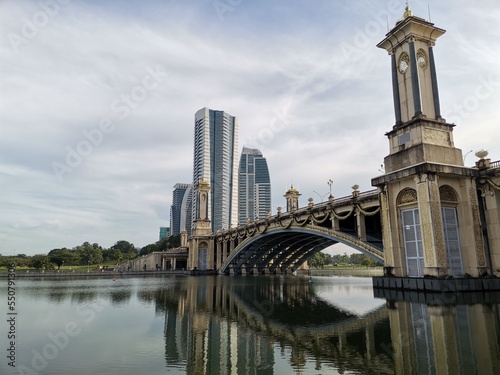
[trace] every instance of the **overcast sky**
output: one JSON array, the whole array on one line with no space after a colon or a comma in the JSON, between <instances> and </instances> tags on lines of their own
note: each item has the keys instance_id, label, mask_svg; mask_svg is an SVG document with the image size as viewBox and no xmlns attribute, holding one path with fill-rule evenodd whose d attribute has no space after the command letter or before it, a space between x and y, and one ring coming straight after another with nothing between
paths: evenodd
<instances>
[{"instance_id":1,"label":"overcast sky","mask_svg":"<svg viewBox=\"0 0 500 375\"><path fill-rule=\"evenodd\" d=\"M385 134L394 124L389 55L375 46L402 15L405 1L399 0L158 0L102 1L80 0L0 1L0 212L0 253L5 255L46 253L55 248L76 246L86 241L109 247L119 240L127 240L140 247L158 240L159 226L168 226L173 185L192 180L194 113L202 107L223 110L239 118L239 146L259 148L267 159L271 175L273 207L284 206L284 191L293 183L302 194L301 207L312 197L317 203L329 193L327 180L334 179L333 194L337 197L349 195L355 183L362 191L372 189L370 179L381 174L380 167L389 149ZM464 151L488 149L492 160L500 160L500 3L496 0L430 0L431 21L448 32L437 41L435 53L443 117L457 125L454 131L455 145ZM414 14L429 19L428 1L410 1ZM476 158L472 152L466 156L466 165L473 165Z\"/></svg>"}]
</instances>

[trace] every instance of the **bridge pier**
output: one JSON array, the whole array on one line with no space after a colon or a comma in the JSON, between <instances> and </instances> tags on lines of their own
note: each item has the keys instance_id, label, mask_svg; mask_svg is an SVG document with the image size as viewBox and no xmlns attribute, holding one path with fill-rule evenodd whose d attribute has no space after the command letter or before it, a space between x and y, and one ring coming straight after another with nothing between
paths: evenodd
<instances>
[{"instance_id":1,"label":"bridge pier","mask_svg":"<svg viewBox=\"0 0 500 375\"><path fill-rule=\"evenodd\" d=\"M356 218L357 232L358 238L362 241L366 241L367 239L366 232L365 219L365 215L358 211L356 214Z\"/></svg>"}]
</instances>

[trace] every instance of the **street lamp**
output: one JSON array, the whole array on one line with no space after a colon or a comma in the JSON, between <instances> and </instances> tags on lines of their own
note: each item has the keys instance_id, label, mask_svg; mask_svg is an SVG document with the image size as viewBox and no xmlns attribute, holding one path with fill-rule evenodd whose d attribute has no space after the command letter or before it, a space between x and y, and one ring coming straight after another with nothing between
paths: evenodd
<instances>
[{"instance_id":1,"label":"street lamp","mask_svg":"<svg viewBox=\"0 0 500 375\"><path fill-rule=\"evenodd\" d=\"M330 178L327 182L327 183L329 187L329 198L333 198L332 194L332 190L333 180L331 179Z\"/></svg>"},{"instance_id":2,"label":"street lamp","mask_svg":"<svg viewBox=\"0 0 500 375\"><path fill-rule=\"evenodd\" d=\"M90 260L87 261L88 265L88 269L87 271L89 274Z\"/></svg>"},{"instance_id":3,"label":"street lamp","mask_svg":"<svg viewBox=\"0 0 500 375\"><path fill-rule=\"evenodd\" d=\"M328 196L328 193L327 193L323 195L322 195L316 191L312 191L319 196L321 200L321 202L323 202L325 197L326 197L327 194Z\"/></svg>"}]
</instances>

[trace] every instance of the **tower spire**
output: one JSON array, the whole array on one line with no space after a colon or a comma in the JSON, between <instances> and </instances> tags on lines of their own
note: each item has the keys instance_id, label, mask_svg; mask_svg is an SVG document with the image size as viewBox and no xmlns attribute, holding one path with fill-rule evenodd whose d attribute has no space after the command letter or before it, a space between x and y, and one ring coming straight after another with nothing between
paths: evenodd
<instances>
[{"instance_id":1,"label":"tower spire","mask_svg":"<svg viewBox=\"0 0 500 375\"><path fill-rule=\"evenodd\" d=\"M409 2L410 1L406 0L406 5L404 15L403 13L403 18L405 19L413 15L410 9Z\"/></svg>"}]
</instances>

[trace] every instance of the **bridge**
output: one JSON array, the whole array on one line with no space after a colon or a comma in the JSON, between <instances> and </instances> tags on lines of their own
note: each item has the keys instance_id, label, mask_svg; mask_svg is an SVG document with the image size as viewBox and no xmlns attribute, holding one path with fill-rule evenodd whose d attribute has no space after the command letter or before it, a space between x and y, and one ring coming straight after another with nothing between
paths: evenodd
<instances>
[{"instance_id":1,"label":"bridge","mask_svg":"<svg viewBox=\"0 0 500 375\"><path fill-rule=\"evenodd\" d=\"M338 199L330 198L327 202L315 204L311 197L307 207L296 209L283 213L279 210L277 214L223 231L218 231L213 237L215 244L214 254L215 268L221 274L244 274L283 273L296 270L317 252L337 243L343 243L383 263L382 240L379 199L377 190L360 193L356 188L351 196Z\"/></svg>"},{"instance_id":2,"label":"bridge","mask_svg":"<svg viewBox=\"0 0 500 375\"><path fill-rule=\"evenodd\" d=\"M329 197L327 202L315 203L310 197L306 207L299 208L298 191L292 187L285 195L288 202L286 212L280 206L276 215L269 215L263 219L257 219L238 226L212 233L207 219L198 220L194 225L199 227L193 231L193 236L188 239L185 232L181 234L181 247L163 252L157 252L123 263L118 268L123 271L174 270L184 269L197 271L208 271L223 274L283 274L296 271L316 253L338 243L344 244L383 263L383 253L379 195L378 189L360 193L356 184L350 196L339 198ZM201 185L208 195L209 185Z\"/></svg>"}]
</instances>

